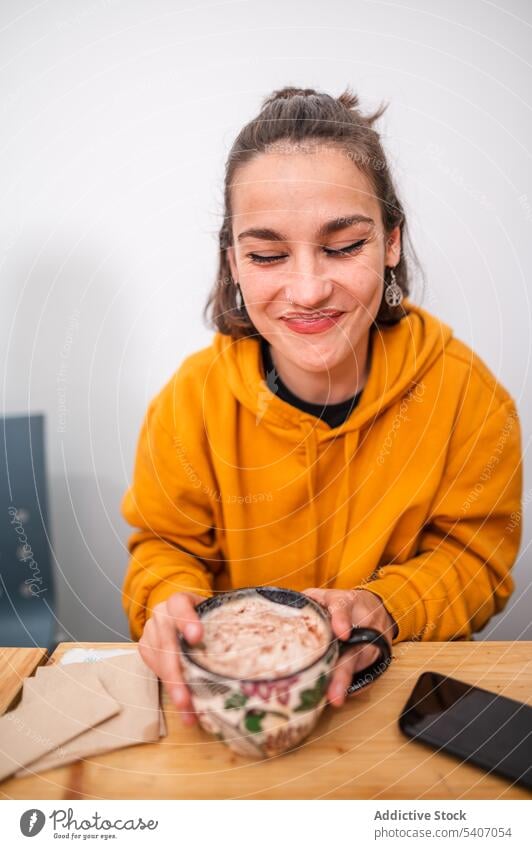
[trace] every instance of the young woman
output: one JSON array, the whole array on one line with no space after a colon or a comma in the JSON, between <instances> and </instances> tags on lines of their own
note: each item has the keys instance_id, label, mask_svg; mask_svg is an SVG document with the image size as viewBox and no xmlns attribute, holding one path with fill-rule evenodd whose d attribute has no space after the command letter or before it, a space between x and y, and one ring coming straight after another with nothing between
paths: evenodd
<instances>
[{"instance_id":1,"label":"young woman","mask_svg":"<svg viewBox=\"0 0 532 849\"><path fill-rule=\"evenodd\" d=\"M181 679L176 628L194 643L203 632L194 605L212 593L242 586L268 584L305 591L330 609L335 634L345 637L353 624L380 629L390 642L468 638L504 607L514 587L510 572L520 545L520 508L522 484L520 431L515 402L478 356L435 317L409 300L406 220L374 124L384 109L365 117L349 89L337 98L309 89L284 88L266 99L259 115L241 130L228 156L217 280L206 308L215 328L212 344L188 356L149 405L139 438L133 481L122 502L122 515L136 529L129 540L130 561L123 588L124 609L144 660L161 678L188 724L195 721L188 691ZM373 659L373 646L346 652L331 681L327 697L333 705L342 705L352 674Z\"/></svg>"}]
</instances>

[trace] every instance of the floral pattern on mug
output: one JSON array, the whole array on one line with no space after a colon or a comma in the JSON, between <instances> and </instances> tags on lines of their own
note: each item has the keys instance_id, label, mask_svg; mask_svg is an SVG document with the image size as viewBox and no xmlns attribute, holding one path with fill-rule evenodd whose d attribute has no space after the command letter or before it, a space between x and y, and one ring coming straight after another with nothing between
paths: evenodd
<instances>
[{"instance_id":1,"label":"floral pattern on mug","mask_svg":"<svg viewBox=\"0 0 532 849\"><path fill-rule=\"evenodd\" d=\"M265 702L269 702L273 695L279 703L283 705L288 705L290 698L290 693L291 689L299 680L298 674L291 677L272 681L245 681L241 683L241 692L248 697L256 696Z\"/></svg>"}]
</instances>

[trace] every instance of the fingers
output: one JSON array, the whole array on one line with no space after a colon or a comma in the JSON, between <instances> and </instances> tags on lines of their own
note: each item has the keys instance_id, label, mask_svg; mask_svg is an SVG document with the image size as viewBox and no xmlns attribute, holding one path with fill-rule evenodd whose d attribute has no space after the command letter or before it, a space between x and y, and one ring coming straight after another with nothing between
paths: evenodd
<instances>
[{"instance_id":1,"label":"fingers","mask_svg":"<svg viewBox=\"0 0 532 849\"><path fill-rule=\"evenodd\" d=\"M371 646L361 646L347 651L341 658L336 666L330 683L328 689L327 696L329 701L333 706L338 707L344 703L347 695L347 690L351 684L355 673L362 670L370 664L375 658L375 648ZM352 695L357 695L359 691L355 691Z\"/></svg>"},{"instance_id":2,"label":"fingers","mask_svg":"<svg viewBox=\"0 0 532 849\"><path fill-rule=\"evenodd\" d=\"M166 624L161 624L159 631L159 676L172 699L181 712L181 719L188 724L192 724L194 720L194 710L189 690L183 679L179 646L177 640L177 632L174 626L167 620Z\"/></svg>"},{"instance_id":3,"label":"fingers","mask_svg":"<svg viewBox=\"0 0 532 849\"><path fill-rule=\"evenodd\" d=\"M195 714L189 689L183 679L180 656L177 621L183 627L192 623L194 618L199 625L192 598L179 599L180 594L176 594L167 601L156 606L153 610L151 618L146 622L143 634L139 642L139 650L146 664L155 671L172 700L180 712L180 717L185 724L192 725L196 720ZM200 639L202 634L201 624L198 631L196 627L194 640ZM176 617L171 610L177 610ZM172 602L170 611L168 604Z\"/></svg>"},{"instance_id":4,"label":"fingers","mask_svg":"<svg viewBox=\"0 0 532 849\"><path fill-rule=\"evenodd\" d=\"M328 590L317 588L309 588L304 593L328 609L331 616L331 624L334 635L342 639L347 639L351 632L353 626L351 616L351 611L353 599L349 591L340 591Z\"/></svg>"},{"instance_id":5,"label":"fingers","mask_svg":"<svg viewBox=\"0 0 532 849\"><path fill-rule=\"evenodd\" d=\"M195 609L194 599L205 600L200 596L196 596L186 593L176 593L170 597L166 603L166 608L172 622L173 627L181 631L189 642L193 644L201 641L203 634L203 627Z\"/></svg>"},{"instance_id":6,"label":"fingers","mask_svg":"<svg viewBox=\"0 0 532 849\"><path fill-rule=\"evenodd\" d=\"M335 591L327 590L320 588L309 588L302 593L308 596L324 608L331 614L332 612L332 606L335 596Z\"/></svg>"},{"instance_id":7,"label":"fingers","mask_svg":"<svg viewBox=\"0 0 532 849\"><path fill-rule=\"evenodd\" d=\"M329 604L329 610L331 614L331 624L334 634L341 639L346 640L350 636L353 626L351 615L351 604L345 597Z\"/></svg>"},{"instance_id":8,"label":"fingers","mask_svg":"<svg viewBox=\"0 0 532 849\"><path fill-rule=\"evenodd\" d=\"M192 724L195 720L191 701L188 689L183 680L177 642L174 631L173 639L164 630L165 626L161 627L154 612L152 618L147 622L139 644L139 649L144 660L156 673L173 702L180 710L180 717L185 724Z\"/></svg>"},{"instance_id":9,"label":"fingers","mask_svg":"<svg viewBox=\"0 0 532 849\"><path fill-rule=\"evenodd\" d=\"M332 631L339 640L346 640L350 637L353 627L362 625L373 626L379 624L371 621L377 607L373 600L369 610L362 602L368 594L355 590L329 590L318 588L308 588L304 593L325 607L330 614ZM378 649L371 645L361 645L344 649L332 675L327 694L331 704L338 707L344 703L348 690L356 673L367 667L375 661L379 655ZM354 695L360 691L355 691Z\"/></svg>"},{"instance_id":10,"label":"fingers","mask_svg":"<svg viewBox=\"0 0 532 849\"><path fill-rule=\"evenodd\" d=\"M321 604L325 604L326 595L328 591L320 588L307 588L303 594L307 595L312 598L316 601Z\"/></svg>"},{"instance_id":11,"label":"fingers","mask_svg":"<svg viewBox=\"0 0 532 849\"><path fill-rule=\"evenodd\" d=\"M327 696L329 701L333 706L338 707L344 703L347 689L351 683L356 666L356 658L357 650L353 650L346 653L340 660L336 666L329 686Z\"/></svg>"}]
</instances>

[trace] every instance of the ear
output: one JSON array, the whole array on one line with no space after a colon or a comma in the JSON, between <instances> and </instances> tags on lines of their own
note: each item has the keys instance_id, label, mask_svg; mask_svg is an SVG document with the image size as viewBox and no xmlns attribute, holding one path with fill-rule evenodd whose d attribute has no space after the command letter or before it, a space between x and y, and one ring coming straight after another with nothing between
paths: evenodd
<instances>
[{"instance_id":1,"label":"ear","mask_svg":"<svg viewBox=\"0 0 532 849\"><path fill-rule=\"evenodd\" d=\"M401 234L400 227L396 226L390 233L386 241L385 264L387 266L395 267L399 261L401 254Z\"/></svg>"}]
</instances>

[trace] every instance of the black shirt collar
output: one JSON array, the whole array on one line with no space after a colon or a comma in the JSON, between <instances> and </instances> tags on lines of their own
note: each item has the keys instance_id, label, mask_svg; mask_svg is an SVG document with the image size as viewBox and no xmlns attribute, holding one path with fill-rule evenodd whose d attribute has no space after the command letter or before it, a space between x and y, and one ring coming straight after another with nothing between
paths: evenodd
<instances>
[{"instance_id":1,"label":"black shirt collar","mask_svg":"<svg viewBox=\"0 0 532 849\"><path fill-rule=\"evenodd\" d=\"M269 389L282 400L301 410L324 420L331 427L336 427L345 421L356 406L362 394L362 389L354 396L341 402L330 404L320 404L305 401L293 393L281 380L275 368L270 351L270 345L264 337L260 337L261 352L264 375Z\"/></svg>"}]
</instances>

